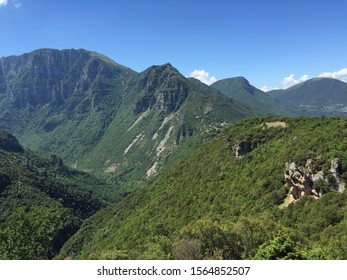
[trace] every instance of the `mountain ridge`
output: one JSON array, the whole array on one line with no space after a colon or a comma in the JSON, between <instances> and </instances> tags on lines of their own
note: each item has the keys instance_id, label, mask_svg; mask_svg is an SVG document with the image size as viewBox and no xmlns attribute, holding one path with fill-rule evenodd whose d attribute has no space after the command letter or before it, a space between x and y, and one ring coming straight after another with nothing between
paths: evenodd
<instances>
[{"instance_id":1,"label":"mountain ridge","mask_svg":"<svg viewBox=\"0 0 347 280\"><path fill-rule=\"evenodd\" d=\"M214 135L227 124L242 118L258 115L312 115L311 111L275 99L251 85L243 76L221 80L209 86L185 77L169 63L151 66L139 73L119 64L100 54L82 49L41 49L21 55L0 58L0 128L15 134L24 145L47 154L58 154L71 166L85 170L101 172L129 179L134 173L140 185L148 173L152 176L169 162L173 162L176 153L182 155L192 147ZM135 163L140 166L136 170L131 166ZM140 151L144 146L146 151L139 155Z\"/></svg>"},{"instance_id":2,"label":"mountain ridge","mask_svg":"<svg viewBox=\"0 0 347 280\"><path fill-rule=\"evenodd\" d=\"M80 169L107 173L121 179L118 183L123 186L124 181L138 179L133 188L143 184L147 177L151 177L171 160L171 154L181 155L217 132L225 122L230 122L259 113L260 111L227 98L208 87L203 88L192 82L181 74L169 63L150 67L139 73L118 64L97 53L84 50L60 50L42 49L24 55L1 59L0 88L4 89L0 93L0 128L15 134L24 145L47 154L59 154L68 164Z\"/></svg>"},{"instance_id":3,"label":"mountain ridge","mask_svg":"<svg viewBox=\"0 0 347 280\"><path fill-rule=\"evenodd\" d=\"M347 83L336 79L330 78L318 77L306 81L284 90L276 90L268 92L268 94L278 99L309 108L313 111L317 111L318 114L332 115L336 114L346 116L347 96Z\"/></svg>"},{"instance_id":4,"label":"mountain ridge","mask_svg":"<svg viewBox=\"0 0 347 280\"><path fill-rule=\"evenodd\" d=\"M298 106L287 103L276 99L266 93L251 85L247 79L240 76L241 77L228 78L220 80L212 84L211 87L220 90L222 94L251 106L255 107L268 113L267 114L292 116L297 115L310 115L310 112L304 110Z\"/></svg>"}]
</instances>

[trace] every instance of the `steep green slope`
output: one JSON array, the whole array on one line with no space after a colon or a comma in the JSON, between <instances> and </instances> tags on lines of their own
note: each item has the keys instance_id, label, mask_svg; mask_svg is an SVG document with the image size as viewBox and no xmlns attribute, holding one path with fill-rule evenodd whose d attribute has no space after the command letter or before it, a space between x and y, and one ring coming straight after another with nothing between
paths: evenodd
<instances>
[{"instance_id":1,"label":"steep green slope","mask_svg":"<svg viewBox=\"0 0 347 280\"><path fill-rule=\"evenodd\" d=\"M78 230L84 220L101 208L104 203L92 194L92 189L88 185L101 184L101 182L84 173L71 170L65 166L60 158L53 156L48 160L31 151L23 149L15 137L0 130L0 259L48 259L54 257L66 240Z\"/></svg>"},{"instance_id":2,"label":"steep green slope","mask_svg":"<svg viewBox=\"0 0 347 280\"><path fill-rule=\"evenodd\" d=\"M59 257L88 258L148 258L221 259L279 258L340 259L346 259L347 211L345 184L347 177L347 123L345 119L320 118L272 118L268 117L244 120L232 125L217 137L210 141L165 172L150 186L134 193L118 203L99 212L89 219L84 225L65 245L60 253ZM302 189L297 198L294 190L298 185ZM299 184L300 175L304 180L303 186Z\"/></svg>"},{"instance_id":3,"label":"steep green slope","mask_svg":"<svg viewBox=\"0 0 347 280\"><path fill-rule=\"evenodd\" d=\"M226 98L220 94L211 91L207 88L203 90L192 84L169 64L160 66L154 66L141 73L136 79L134 91L139 92L132 107L120 110L119 115L114 118L103 138L93 151L82 159L81 168L92 170L96 167L114 176L118 181L121 188L131 189L135 188L158 173L158 171L201 144L204 140L209 139L228 123L259 112ZM134 182L131 187L123 182Z\"/></svg>"},{"instance_id":4,"label":"steep green slope","mask_svg":"<svg viewBox=\"0 0 347 280\"><path fill-rule=\"evenodd\" d=\"M257 108L264 111L266 113L263 115L278 115L289 116L310 115L310 113L299 107L293 104L288 104L287 102L281 101L272 97L266 93L260 90L249 84L249 83L245 78L241 77L234 77L236 78L231 78L220 80L211 85L212 88L220 90L221 93L233 99L244 103L249 106Z\"/></svg>"},{"instance_id":5,"label":"steep green slope","mask_svg":"<svg viewBox=\"0 0 347 280\"><path fill-rule=\"evenodd\" d=\"M315 78L283 90L277 90L268 92L268 94L280 100L281 100L302 106L316 114L325 115L341 115L346 116L347 96L347 84L339 80L328 78Z\"/></svg>"}]
</instances>

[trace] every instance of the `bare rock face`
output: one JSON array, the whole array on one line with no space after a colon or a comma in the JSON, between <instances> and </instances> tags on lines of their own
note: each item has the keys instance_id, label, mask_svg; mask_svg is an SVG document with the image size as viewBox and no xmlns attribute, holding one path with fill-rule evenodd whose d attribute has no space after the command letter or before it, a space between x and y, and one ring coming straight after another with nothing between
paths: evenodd
<instances>
[{"instance_id":1,"label":"bare rock face","mask_svg":"<svg viewBox=\"0 0 347 280\"><path fill-rule=\"evenodd\" d=\"M340 179L339 166L339 159L335 159L331 161L331 167L329 171L318 170L312 166L315 160L316 159L309 159L304 166L299 166L294 162L287 162L285 165L285 169L284 176L287 183L289 187L289 202L292 203L298 201L301 197L306 196L310 196L316 199L322 196L323 192L321 184L326 185L330 190L334 191L343 192L345 188L345 183Z\"/></svg>"},{"instance_id":2,"label":"bare rock face","mask_svg":"<svg viewBox=\"0 0 347 280\"><path fill-rule=\"evenodd\" d=\"M252 151L252 145L251 141L247 140L239 140L235 148L236 156L236 157L240 157Z\"/></svg>"},{"instance_id":3,"label":"bare rock face","mask_svg":"<svg viewBox=\"0 0 347 280\"><path fill-rule=\"evenodd\" d=\"M342 193L345 189L346 184L340 178L340 165L339 160L340 159L336 158L331 161L331 166L330 171L335 180L335 187L337 191Z\"/></svg>"},{"instance_id":4,"label":"bare rock face","mask_svg":"<svg viewBox=\"0 0 347 280\"><path fill-rule=\"evenodd\" d=\"M290 203L294 202L298 200L302 197L308 195L314 198L318 198L322 195L315 189L310 174L305 174L305 168L298 166L293 162L289 162L291 163L286 163L285 179L289 187L290 187L289 194Z\"/></svg>"},{"instance_id":5,"label":"bare rock face","mask_svg":"<svg viewBox=\"0 0 347 280\"><path fill-rule=\"evenodd\" d=\"M162 112L171 113L177 111L187 98L189 94L189 90L186 84L177 70L169 64L167 64L160 66L154 66L145 71L141 80L140 80L138 85L140 90L146 94L137 102L133 113L138 114L142 113L150 108L153 108L158 111Z\"/></svg>"}]
</instances>

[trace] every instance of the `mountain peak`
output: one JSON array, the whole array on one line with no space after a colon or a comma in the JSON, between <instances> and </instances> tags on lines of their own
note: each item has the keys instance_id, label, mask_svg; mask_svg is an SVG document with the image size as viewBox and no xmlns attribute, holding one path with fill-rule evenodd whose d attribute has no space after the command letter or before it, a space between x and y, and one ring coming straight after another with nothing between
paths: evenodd
<instances>
[{"instance_id":1,"label":"mountain peak","mask_svg":"<svg viewBox=\"0 0 347 280\"><path fill-rule=\"evenodd\" d=\"M177 69L173 67L170 63L168 63L161 65L154 65L142 72L139 76L138 84L140 91L145 92L145 94L137 103L134 110L135 114L141 113L153 107L159 109L161 111L171 112L177 110L187 97L189 92L186 79L181 75Z\"/></svg>"},{"instance_id":2,"label":"mountain peak","mask_svg":"<svg viewBox=\"0 0 347 280\"><path fill-rule=\"evenodd\" d=\"M322 77L318 77L306 81L291 87L284 90L279 90L270 92L269 94L277 99L295 104L302 105L318 107L323 108L328 106L332 107L329 110L331 115L331 110L335 110L337 114L338 113L344 112L344 108L347 104L347 84L339 80L331 78ZM341 111L335 106L342 107ZM324 114L327 112L321 112Z\"/></svg>"},{"instance_id":3,"label":"mountain peak","mask_svg":"<svg viewBox=\"0 0 347 280\"><path fill-rule=\"evenodd\" d=\"M218 89L224 94L229 97L234 98L238 95L250 94L253 95L253 89L247 79L241 76L238 77L228 78L220 80L211 85L214 88Z\"/></svg>"},{"instance_id":4,"label":"mountain peak","mask_svg":"<svg viewBox=\"0 0 347 280\"><path fill-rule=\"evenodd\" d=\"M166 64L158 65L153 65L142 72L143 73L147 74L148 73L173 73L180 74L180 72L174 67L173 67L171 63L164 63Z\"/></svg>"},{"instance_id":5,"label":"mountain peak","mask_svg":"<svg viewBox=\"0 0 347 280\"><path fill-rule=\"evenodd\" d=\"M249 82L245 77L241 76L236 76L238 77L229 78L232 80L239 81L240 82L249 84Z\"/></svg>"},{"instance_id":6,"label":"mountain peak","mask_svg":"<svg viewBox=\"0 0 347 280\"><path fill-rule=\"evenodd\" d=\"M222 79L214 83L216 83L221 81L226 82L240 83L244 83L249 84L249 82L245 77L241 76L237 76L235 77L234 77Z\"/></svg>"},{"instance_id":7,"label":"mountain peak","mask_svg":"<svg viewBox=\"0 0 347 280\"><path fill-rule=\"evenodd\" d=\"M241 90L239 89L245 90L248 92L252 92L252 89L250 84L248 80L242 76L237 76L239 77L235 77L223 79L218 81L213 84L212 83L212 87L217 87L217 88L221 86L235 89L236 90Z\"/></svg>"},{"instance_id":8,"label":"mountain peak","mask_svg":"<svg viewBox=\"0 0 347 280\"><path fill-rule=\"evenodd\" d=\"M219 90L223 94L228 97L241 102L249 106L257 108L264 112L262 113L265 114L290 115L296 115L304 113L301 108L276 100L267 94L258 89L250 84L246 78L239 76L240 77L229 78L218 81L211 85L211 87Z\"/></svg>"}]
</instances>

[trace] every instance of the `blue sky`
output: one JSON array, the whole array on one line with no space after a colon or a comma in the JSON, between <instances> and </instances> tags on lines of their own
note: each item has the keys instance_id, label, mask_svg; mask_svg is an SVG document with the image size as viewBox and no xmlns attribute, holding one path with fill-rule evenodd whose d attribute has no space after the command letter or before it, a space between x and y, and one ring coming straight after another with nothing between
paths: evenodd
<instances>
[{"instance_id":1,"label":"blue sky","mask_svg":"<svg viewBox=\"0 0 347 280\"><path fill-rule=\"evenodd\" d=\"M312 77L323 76L332 77L347 81L347 0L294 0L290 1L272 0L216 0L212 1L192 0L86 0L82 1L12 0L0 0L0 56L17 55L40 48L82 48L99 52L126 66L140 72L152 65L157 65L169 62L185 76L195 73L195 77L205 78L207 83L212 81L230 77L243 76L258 88L284 88Z\"/></svg>"}]
</instances>

